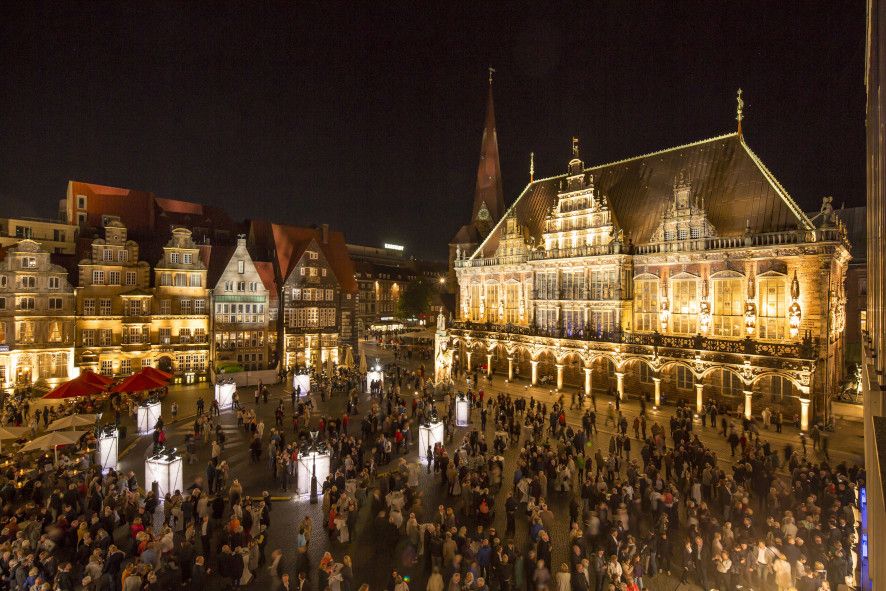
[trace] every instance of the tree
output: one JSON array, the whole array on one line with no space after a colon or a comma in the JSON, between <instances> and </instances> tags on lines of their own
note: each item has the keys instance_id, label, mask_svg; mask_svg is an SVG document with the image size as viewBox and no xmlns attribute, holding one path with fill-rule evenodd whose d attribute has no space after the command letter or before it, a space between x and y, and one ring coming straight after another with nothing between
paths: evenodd
<instances>
[{"instance_id":1,"label":"tree","mask_svg":"<svg viewBox=\"0 0 886 591\"><path fill-rule=\"evenodd\" d=\"M418 278L409 282L402 291L398 300L397 307L399 315L404 318L413 317L417 317L429 314L433 297L436 292L435 286L430 281L425 278Z\"/></svg>"}]
</instances>

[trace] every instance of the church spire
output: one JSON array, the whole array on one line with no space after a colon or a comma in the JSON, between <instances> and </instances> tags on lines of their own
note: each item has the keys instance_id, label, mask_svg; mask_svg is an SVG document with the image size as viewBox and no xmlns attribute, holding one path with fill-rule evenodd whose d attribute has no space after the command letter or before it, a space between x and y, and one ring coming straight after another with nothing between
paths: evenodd
<instances>
[{"instance_id":1,"label":"church spire","mask_svg":"<svg viewBox=\"0 0 886 591\"><path fill-rule=\"evenodd\" d=\"M483 221L484 225L497 222L502 216L505 210L504 206L500 164L495 121L492 85L493 81L492 76L495 70L490 67L486 115L481 144L480 161L478 166L472 215L472 222Z\"/></svg>"}]
</instances>

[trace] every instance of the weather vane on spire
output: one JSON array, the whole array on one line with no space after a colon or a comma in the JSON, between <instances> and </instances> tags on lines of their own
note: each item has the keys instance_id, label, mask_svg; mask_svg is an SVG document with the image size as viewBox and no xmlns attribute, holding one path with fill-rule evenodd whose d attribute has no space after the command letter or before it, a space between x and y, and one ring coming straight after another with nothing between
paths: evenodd
<instances>
[{"instance_id":1,"label":"weather vane on spire","mask_svg":"<svg viewBox=\"0 0 886 591\"><path fill-rule=\"evenodd\" d=\"M742 131L742 124L743 116L744 102L742 98L742 90L740 87L737 92L737 103L736 118L738 125L738 134L741 135Z\"/></svg>"},{"instance_id":2,"label":"weather vane on spire","mask_svg":"<svg viewBox=\"0 0 886 591\"><path fill-rule=\"evenodd\" d=\"M493 81L493 74L494 74L496 70L490 65L488 68L489 78L488 76L489 84L491 85Z\"/></svg>"},{"instance_id":3,"label":"weather vane on spire","mask_svg":"<svg viewBox=\"0 0 886 591\"><path fill-rule=\"evenodd\" d=\"M577 137L573 137L572 140L572 153L574 158L577 159L579 158L579 138Z\"/></svg>"}]
</instances>

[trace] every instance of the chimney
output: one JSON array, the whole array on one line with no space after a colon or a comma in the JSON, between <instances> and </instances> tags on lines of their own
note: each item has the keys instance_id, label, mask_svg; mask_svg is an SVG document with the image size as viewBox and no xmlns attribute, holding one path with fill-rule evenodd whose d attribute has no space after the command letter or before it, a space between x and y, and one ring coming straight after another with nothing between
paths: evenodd
<instances>
[{"instance_id":1,"label":"chimney","mask_svg":"<svg viewBox=\"0 0 886 591\"><path fill-rule=\"evenodd\" d=\"M329 225L325 223L321 225L321 242L323 245L327 245L329 241Z\"/></svg>"}]
</instances>

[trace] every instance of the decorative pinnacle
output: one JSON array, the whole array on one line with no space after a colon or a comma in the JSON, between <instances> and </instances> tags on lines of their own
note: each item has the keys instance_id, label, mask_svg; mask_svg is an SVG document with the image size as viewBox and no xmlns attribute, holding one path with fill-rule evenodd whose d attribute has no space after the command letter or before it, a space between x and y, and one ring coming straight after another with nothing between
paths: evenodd
<instances>
[{"instance_id":1,"label":"decorative pinnacle","mask_svg":"<svg viewBox=\"0 0 886 591\"><path fill-rule=\"evenodd\" d=\"M488 68L488 79L490 86L493 82L493 74L494 74L496 70L490 65Z\"/></svg>"},{"instance_id":2,"label":"decorative pinnacle","mask_svg":"<svg viewBox=\"0 0 886 591\"><path fill-rule=\"evenodd\" d=\"M530 165L529 169L530 181L531 183L534 179L534 152L530 152Z\"/></svg>"},{"instance_id":3,"label":"decorative pinnacle","mask_svg":"<svg viewBox=\"0 0 886 591\"><path fill-rule=\"evenodd\" d=\"M743 112L744 106L744 102L742 98L742 90L740 87L737 92L737 96L736 119L738 126L738 132L741 136L742 128Z\"/></svg>"},{"instance_id":4,"label":"decorative pinnacle","mask_svg":"<svg viewBox=\"0 0 886 591\"><path fill-rule=\"evenodd\" d=\"M572 140L572 153L574 158L578 159L579 157L579 140L577 137L573 137Z\"/></svg>"}]
</instances>

